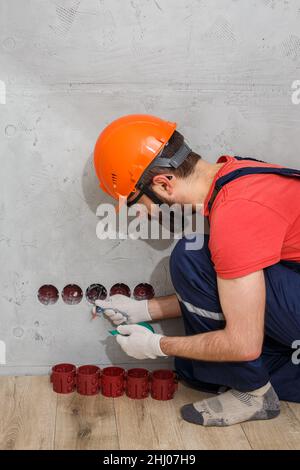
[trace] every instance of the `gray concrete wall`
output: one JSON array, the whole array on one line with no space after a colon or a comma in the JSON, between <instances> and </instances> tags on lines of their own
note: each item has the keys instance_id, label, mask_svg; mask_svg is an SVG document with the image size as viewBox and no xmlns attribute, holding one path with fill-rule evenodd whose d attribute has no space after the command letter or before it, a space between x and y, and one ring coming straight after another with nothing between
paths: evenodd
<instances>
[{"instance_id":1,"label":"gray concrete wall","mask_svg":"<svg viewBox=\"0 0 300 470\"><path fill-rule=\"evenodd\" d=\"M116 282L127 282L131 288L141 281L152 282L158 295L172 292L168 271L168 257L171 247L166 243L99 241L95 234L97 219L94 209L105 199L98 189L92 169L91 158L94 144L100 130L114 118L127 113L152 113L176 121L192 146L211 162L224 153L247 155L299 167L300 107L292 103L292 82L300 78L300 0L292 0L0 0L0 261L0 339L7 343L6 365L1 366L0 373L44 373L56 362L71 361L76 363L125 364L132 362L115 347L113 338L107 338L108 323L104 320L89 321L90 308L85 299L77 306L68 306L61 301L47 308L38 302L36 292L43 283L53 283L61 290L67 283L77 283L84 289L93 282L101 282L108 288ZM166 334L181 328L176 321L162 327Z\"/></svg>"}]
</instances>

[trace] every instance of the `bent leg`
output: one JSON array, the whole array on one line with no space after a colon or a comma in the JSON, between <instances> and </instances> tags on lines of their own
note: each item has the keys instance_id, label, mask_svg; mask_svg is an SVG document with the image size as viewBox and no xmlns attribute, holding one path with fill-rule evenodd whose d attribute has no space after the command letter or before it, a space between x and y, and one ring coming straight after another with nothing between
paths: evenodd
<instances>
[{"instance_id":1,"label":"bent leg","mask_svg":"<svg viewBox=\"0 0 300 470\"><path fill-rule=\"evenodd\" d=\"M170 267L172 281L180 302L185 329L187 335L193 335L225 328L225 321L219 300L216 275L208 246L208 236L204 236L203 248L199 250L186 250L187 239L183 239L178 242L171 256ZM179 375L198 382L231 388L244 392L258 389L270 381L268 371L261 357L255 361L243 362L208 362L176 358L175 365Z\"/></svg>"},{"instance_id":2,"label":"bent leg","mask_svg":"<svg viewBox=\"0 0 300 470\"><path fill-rule=\"evenodd\" d=\"M175 358L175 366L179 375L205 391L218 391L221 385L243 392L258 389L264 385L270 380L280 399L300 402L300 366L292 362L293 351L292 346L293 340L300 340L300 273L280 263L265 269L267 299L266 306L265 337L262 356L255 361L222 363L190 360L181 358ZM171 256L170 265L172 280L180 302L186 334L192 335L225 328L225 320L223 316L218 294L216 274L212 263L208 245L209 236L204 236L203 249L192 251L186 249L186 240L182 239L177 244Z\"/></svg>"}]
</instances>

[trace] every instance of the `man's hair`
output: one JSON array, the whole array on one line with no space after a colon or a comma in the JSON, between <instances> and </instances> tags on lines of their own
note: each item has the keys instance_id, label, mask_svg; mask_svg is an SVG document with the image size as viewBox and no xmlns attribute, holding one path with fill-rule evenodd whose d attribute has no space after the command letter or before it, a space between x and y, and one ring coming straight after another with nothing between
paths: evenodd
<instances>
[{"instance_id":1,"label":"man's hair","mask_svg":"<svg viewBox=\"0 0 300 470\"><path fill-rule=\"evenodd\" d=\"M201 156L191 151L187 157L181 165L177 168L170 168L154 167L147 171L145 175L143 180L147 185L151 185L154 176L161 174L170 173L174 174L177 178L185 178L192 174L199 159L201 159ZM182 145L184 141L184 136L175 130L168 142L165 146L161 155L161 158L171 158L179 149Z\"/></svg>"}]
</instances>

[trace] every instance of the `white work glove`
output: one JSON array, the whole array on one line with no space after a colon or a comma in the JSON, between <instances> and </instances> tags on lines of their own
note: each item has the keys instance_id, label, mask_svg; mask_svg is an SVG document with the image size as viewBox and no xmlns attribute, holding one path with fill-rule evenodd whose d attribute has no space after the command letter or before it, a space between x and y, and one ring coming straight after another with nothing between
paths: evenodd
<instances>
[{"instance_id":1,"label":"white work glove","mask_svg":"<svg viewBox=\"0 0 300 470\"><path fill-rule=\"evenodd\" d=\"M159 334L155 334L146 328L140 325L121 325L116 329L120 334L115 336L118 343L126 354L136 359L155 359L158 357L167 357L167 355L163 353L160 347L160 341L163 336ZM127 335L129 336L122 336Z\"/></svg>"},{"instance_id":2,"label":"white work glove","mask_svg":"<svg viewBox=\"0 0 300 470\"><path fill-rule=\"evenodd\" d=\"M104 310L104 314L116 325L120 325L120 324L125 322L129 324L133 324L145 321L151 321L152 319L149 313L148 308L148 300L144 300L138 301L121 294L117 294L106 300L96 300L95 305L102 308ZM95 313L95 306L93 310Z\"/></svg>"}]
</instances>

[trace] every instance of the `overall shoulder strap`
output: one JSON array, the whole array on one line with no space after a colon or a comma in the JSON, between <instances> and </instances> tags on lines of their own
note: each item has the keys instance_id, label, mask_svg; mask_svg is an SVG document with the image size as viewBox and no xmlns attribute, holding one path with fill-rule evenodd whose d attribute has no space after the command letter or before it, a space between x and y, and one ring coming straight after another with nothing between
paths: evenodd
<instances>
[{"instance_id":1,"label":"overall shoulder strap","mask_svg":"<svg viewBox=\"0 0 300 470\"><path fill-rule=\"evenodd\" d=\"M215 190L213 196L209 202L208 207L210 211L214 201L219 191L227 184L243 176L251 175L264 174L273 174L281 176L292 177L300 177L300 170L287 168L258 167L245 167L233 171L219 178L216 182L215 186ZM260 161L251 158L247 158L235 157L236 159L241 160L245 160Z\"/></svg>"},{"instance_id":2,"label":"overall shoulder strap","mask_svg":"<svg viewBox=\"0 0 300 470\"><path fill-rule=\"evenodd\" d=\"M219 190L226 184L234 180L243 176L249 175L262 174L273 174L282 176L295 177L300 177L300 170L285 168L260 167L244 167L246 168L241 168L233 171L219 178L216 183L215 188Z\"/></svg>"}]
</instances>

